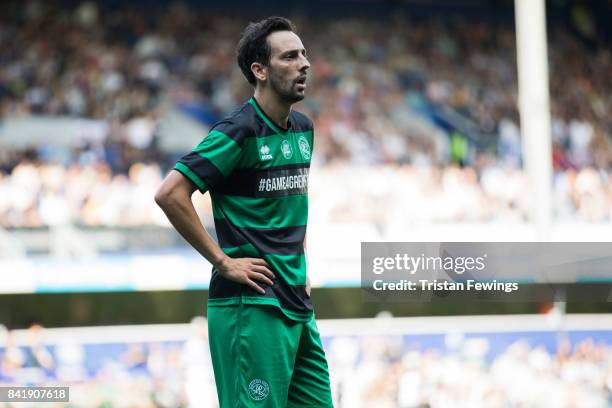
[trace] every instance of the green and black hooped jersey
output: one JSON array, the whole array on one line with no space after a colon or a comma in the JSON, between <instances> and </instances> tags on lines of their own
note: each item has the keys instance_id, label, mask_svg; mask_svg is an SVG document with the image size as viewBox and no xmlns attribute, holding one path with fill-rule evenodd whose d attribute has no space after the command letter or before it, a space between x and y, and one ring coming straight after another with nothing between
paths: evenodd
<instances>
[{"instance_id":1,"label":"green and black hooped jersey","mask_svg":"<svg viewBox=\"0 0 612 408\"><path fill-rule=\"evenodd\" d=\"M235 305L240 303L273 305L281 308L285 315L296 320L306 320L312 311L312 304L305 290L306 276L306 263L304 248L308 211L307 193L309 170L313 146L313 124L305 115L294 111L290 112L288 129L281 129L268 118L253 98L227 118L215 124L200 144L176 163L175 168L195 184L202 193L210 189L215 226L219 244L223 251L232 258L257 257L265 259L277 277L272 287L260 283L265 290L265 296L248 287L226 279L213 269L209 294L209 306Z\"/></svg>"}]
</instances>

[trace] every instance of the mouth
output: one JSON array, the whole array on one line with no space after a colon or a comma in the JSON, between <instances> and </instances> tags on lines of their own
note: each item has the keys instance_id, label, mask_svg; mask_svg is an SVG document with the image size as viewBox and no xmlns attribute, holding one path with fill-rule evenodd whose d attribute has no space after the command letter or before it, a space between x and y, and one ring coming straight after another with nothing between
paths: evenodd
<instances>
[{"instance_id":1,"label":"mouth","mask_svg":"<svg viewBox=\"0 0 612 408\"><path fill-rule=\"evenodd\" d=\"M297 86L299 88L303 90L306 88L306 83L307 77L305 76L300 76L295 82L295 83Z\"/></svg>"}]
</instances>

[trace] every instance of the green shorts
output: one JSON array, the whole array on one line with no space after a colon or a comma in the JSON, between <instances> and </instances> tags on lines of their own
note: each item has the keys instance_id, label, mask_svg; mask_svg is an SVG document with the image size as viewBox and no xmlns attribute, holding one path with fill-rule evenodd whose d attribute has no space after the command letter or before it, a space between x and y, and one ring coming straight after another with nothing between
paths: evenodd
<instances>
[{"instance_id":1,"label":"green shorts","mask_svg":"<svg viewBox=\"0 0 612 408\"><path fill-rule=\"evenodd\" d=\"M311 318L306 322L293 321L285 317L278 307L240 304L235 306L208 306L209 339L218 397L221 408L256 407L293 408L324 408L333 407L331 397L329 375L326 359L313 313Z\"/></svg>"}]
</instances>

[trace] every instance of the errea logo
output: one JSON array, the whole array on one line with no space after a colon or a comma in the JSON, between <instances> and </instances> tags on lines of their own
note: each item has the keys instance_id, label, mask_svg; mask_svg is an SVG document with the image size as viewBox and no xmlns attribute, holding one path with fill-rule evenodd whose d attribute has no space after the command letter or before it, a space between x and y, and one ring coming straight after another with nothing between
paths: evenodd
<instances>
[{"instance_id":1,"label":"errea logo","mask_svg":"<svg viewBox=\"0 0 612 408\"><path fill-rule=\"evenodd\" d=\"M270 153L270 149L268 145L265 144L261 146L260 151L260 159L263 161L269 160L273 159L273 157Z\"/></svg>"},{"instance_id":2,"label":"errea logo","mask_svg":"<svg viewBox=\"0 0 612 408\"><path fill-rule=\"evenodd\" d=\"M269 386L267 382L261 379L253 379L248 386L248 390L250 398L256 401L261 401L265 399L269 394Z\"/></svg>"}]
</instances>

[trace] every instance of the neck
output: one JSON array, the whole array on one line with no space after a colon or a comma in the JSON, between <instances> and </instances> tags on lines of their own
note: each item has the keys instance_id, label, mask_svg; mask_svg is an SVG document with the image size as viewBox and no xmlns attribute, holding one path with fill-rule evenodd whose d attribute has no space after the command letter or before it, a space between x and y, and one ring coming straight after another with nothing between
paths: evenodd
<instances>
[{"instance_id":1,"label":"neck","mask_svg":"<svg viewBox=\"0 0 612 408\"><path fill-rule=\"evenodd\" d=\"M280 99L277 95L257 87L255 91L254 96L258 104L268 117L273 120L275 124L285 129L288 127L288 119L292 104L286 102Z\"/></svg>"}]
</instances>

